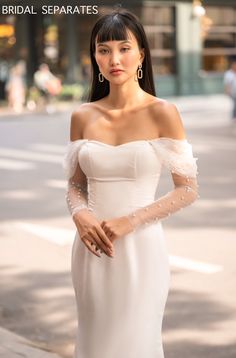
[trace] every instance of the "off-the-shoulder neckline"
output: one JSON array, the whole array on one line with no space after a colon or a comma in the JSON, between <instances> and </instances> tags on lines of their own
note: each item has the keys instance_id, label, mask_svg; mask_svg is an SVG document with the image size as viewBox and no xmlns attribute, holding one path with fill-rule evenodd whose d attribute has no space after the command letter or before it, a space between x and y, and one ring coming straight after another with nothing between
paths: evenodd
<instances>
[{"instance_id":1,"label":"off-the-shoulder neckline","mask_svg":"<svg viewBox=\"0 0 236 358\"><path fill-rule=\"evenodd\" d=\"M75 144L81 142L94 142L105 146L114 147L114 148L128 145L137 143L156 142L164 140L164 141L168 141L172 142L181 143L187 142L187 139L177 139L166 137L160 137L151 139L144 140L146 139L140 140L136 140L123 143L116 145L109 144L104 142L92 139L86 139L86 138L74 140L75 141L70 141L67 143L71 144Z\"/></svg>"}]
</instances>

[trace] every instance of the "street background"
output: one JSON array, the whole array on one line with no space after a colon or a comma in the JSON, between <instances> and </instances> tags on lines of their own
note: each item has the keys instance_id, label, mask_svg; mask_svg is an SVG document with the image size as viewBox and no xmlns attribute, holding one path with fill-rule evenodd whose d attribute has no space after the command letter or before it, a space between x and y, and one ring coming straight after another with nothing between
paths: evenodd
<instances>
[{"instance_id":1,"label":"street background","mask_svg":"<svg viewBox=\"0 0 236 358\"><path fill-rule=\"evenodd\" d=\"M40 348L42 352L53 351L66 358L72 357L76 331L76 308L70 273L71 248L75 233L75 227L68 212L65 199L66 183L62 167L62 159L69 136L70 117L72 110L76 107L76 103L55 109L54 113L25 113L18 115L6 112L0 118L0 174L1 178L0 267L0 320L2 328L14 332L27 339L30 345ZM236 126L232 125L230 118L231 101L224 95L204 96L175 97L167 99L177 105L181 113L186 131L186 135L193 148L194 156L198 158L199 199L192 205L164 220L163 224L169 249L171 270L171 285L163 323L163 339L165 358L188 357L236 358L236 304L235 299L236 291L235 278L236 226L235 221L236 195ZM13 355L14 344L11 353L6 349L16 338L7 337L7 332L0 329L0 357L8 358L19 356ZM162 195L172 187L169 173L164 170L158 190L158 195ZM31 352L31 357L45 357Z\"/></svg>"}]
</instances>

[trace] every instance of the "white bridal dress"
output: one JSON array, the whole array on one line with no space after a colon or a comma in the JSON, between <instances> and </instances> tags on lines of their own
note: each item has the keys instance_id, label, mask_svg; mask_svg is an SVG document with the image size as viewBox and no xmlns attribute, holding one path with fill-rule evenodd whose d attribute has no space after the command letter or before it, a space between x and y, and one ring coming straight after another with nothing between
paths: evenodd
<instances>
[{"instance_id":1,"label":"white bridal dress","mask_svg":"<svg viewBox=\"0 0 236 358\"><path fill-rule=\"evenodd\" d=\"M95 140L83 139L68 142L67 149L63 159L63 164L68 182L67 197L71 214L76 207L81 209L81 197L76 191L76 183L70 182L78 167L87 177L87 198L83 197L84 202L96 217L100 221L130 214L137 211L135 218L140 217L140 225L132 232L114 241L114 259L103 253L100 258L91 253L80 238L77 230L72 250L72 278L76 298L78 318L78 327L74 358L164 358L161 333L164 310L168 294L170 279L170 271L167 248L162 226L161 219L190 204L198 197L194 180L198 174L196 160L193 156L191 144L185 139L180 140L163 137L149 140L138 140L115 146ZM155 199L155 195L163 163L177 178L173 190L165 196ZM144 208L150 205L149 210Z\"/></svg>"}]
</instances>

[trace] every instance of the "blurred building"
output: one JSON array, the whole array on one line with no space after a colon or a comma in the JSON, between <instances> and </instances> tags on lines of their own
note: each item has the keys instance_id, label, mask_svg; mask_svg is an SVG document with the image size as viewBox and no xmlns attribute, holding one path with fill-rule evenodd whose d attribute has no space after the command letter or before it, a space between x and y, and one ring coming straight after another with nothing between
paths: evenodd
<instances>
[{"instance_id":1,"label":"blurred building","mask_svg":"<svg viewBox=\"0 0 236 358\"><path fill-rule=\"evenodd\" d=\"M139 16L145 28L150 44L157 91L160 96L216 93L223 92L222 79L223 73L228 67L230 57L236 56L236 0L206 0L201 4L199 0L163 1L126 0L121 2L123 7L128 8ZM10 64L20 59L25 59L27 66L27 77L30 84L34 72L40 63L47 62L54 73L60 76L65 83L72 83L85 80L88 66L88 54L90 31L98 16L110 10L114 4L107 0L102 1L102 5L95 1L85 0L85 5L98 4L99 15L86 15L44 14L40 13L41 6L46 3L52 5L65 5L62 0L44 2L24 0L20 2L15 0L0 0L0 5L33 5L38 11L38 15L4 15L0 13L0 63L4 61ZM71 0L65 3L76 6L80 3L75 0Z\"/></svg>"}]
</instances>

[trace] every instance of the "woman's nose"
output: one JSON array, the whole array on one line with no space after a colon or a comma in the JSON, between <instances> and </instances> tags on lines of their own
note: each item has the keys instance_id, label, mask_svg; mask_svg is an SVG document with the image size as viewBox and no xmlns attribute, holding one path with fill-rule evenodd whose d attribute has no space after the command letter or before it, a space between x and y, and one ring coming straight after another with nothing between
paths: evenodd
<instances>
[{"instance_id":1,"label":"woman's nose","mask_svg":"<svg viewBox=\"0 0 236 358\"><path fill-rule=\"evenodd\" d=\"M111 54L110 61L110 65L114 66L115 65L119 64L120 63L119 54L116 52L115 52Z\"/></svg>"}]
</instances>

